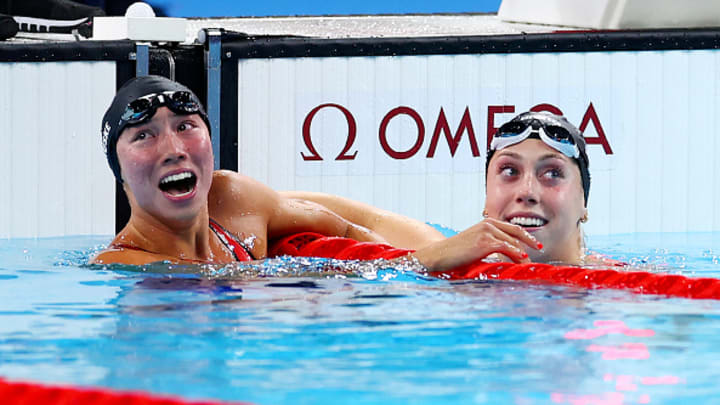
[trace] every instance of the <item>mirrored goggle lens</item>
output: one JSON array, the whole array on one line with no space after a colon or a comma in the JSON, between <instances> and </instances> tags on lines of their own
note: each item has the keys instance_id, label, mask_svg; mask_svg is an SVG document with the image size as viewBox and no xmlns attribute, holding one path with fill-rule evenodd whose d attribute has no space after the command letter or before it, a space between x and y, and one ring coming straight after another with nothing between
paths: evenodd
<instances>
[{"instance_id":1,"label":"mirrored goggle lens","mask_svg":"<svg viewBox=\"0 0 720 405\"><path fill-rule=\"evenodd\" d=\"M189 92L182 91L164 93L160 95L156 94L145 96L135 100L129 104L121 118L126 124L136 124L142 122L152 116L159 106L166 105L176 113L189 114L195 113L200 111L200 107Z\"/></svg>"},{"instance_id":2,"label":"mirrored goggle lens","mask_svg":"<svg viewBox=\"0 0 720 405\"><path fill-rule=\"evenodd\" d=\"M185 91L178 91L167 95L168 101L168 106L176 112L190 113L194 113L199 112L200 108L199 104L195 101L190 93Z\"/></svg>"},{"instance_id":3,"label":"mirrored goggle lens","mask_svg":"<svg viewBox=\"0 0 720 405\"><path fill-rule=\"evenodd\" d=\"M525 131L529 124L520 122L510 122L501 126L498 130L495 136L498 137L508 137L515 136Z\"/></svg>"},{"instance_id":4,"label":"mirrored goggle lens","mask_svg":"<svg viewBox=\"0 0 720 405\"><path fill-rule=\"evenodd\" d=\"M544 128L547 135L554 140L563 143L571 144L575 144L574 140L570 133L564 128L556 126L546 125Z\"/></svg>"},{"instance_id":5,"label":"mirrored goggle lens","mask_svg":"<svg viewBox=\"0 0 720 405\"><path fill-rule=\"evenodd\" d=\"M559 126L543 124L534 120L527 122L510 122L503 125L499 128L495 136L496 137L511 137L522 133L535 122L536 124L533 129L543 128L546 134L552 139L562 143L575 144L575 142L571 135L565 128Z\"/></svg>"},{"instance_id":6,"label":"mirrored goggle lens","mask_svg":"<svg viewBox=\"0 0 720 405\"><path fill-rule=\"evenodd\" d=\"M142 98L134 101L129 104L121 118L124 121L130 124L138 123L145 119L148 115L149 111L152 109L153 105L152 101L150 99Z\"/></svg>"}]
</instances>

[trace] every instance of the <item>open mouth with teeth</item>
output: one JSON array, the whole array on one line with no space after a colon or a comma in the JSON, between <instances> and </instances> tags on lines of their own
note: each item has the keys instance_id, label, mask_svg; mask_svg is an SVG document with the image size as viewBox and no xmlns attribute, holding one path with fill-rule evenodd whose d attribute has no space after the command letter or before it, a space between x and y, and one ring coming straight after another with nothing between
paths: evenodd
<instances>
[{"instance_id":1,"label":"open mouth with teeth","mask_svg":"<svg viewBox=\"0 0 720 405\"><path fill-rule=\"evenodd\" d=\"M197 177L191 172L187 171L185 172L178 173L164 177L160 182L159 187L163 192L173 197L183 197L189 195L194 191L197 181Z\"/></svg>"},{"instance_id":2,"label":"open mouth with teeth","mask_svg":"<svg viewBox=\"0 0 720 405\"><path fill-rule=\"evenodd\" d=\"M549 222L543 218L535 217L517 216L512 218L508 222L513 224L521 226L525 228L531 228L540 227L545 225Z\"/></svg>"}]
</instances>

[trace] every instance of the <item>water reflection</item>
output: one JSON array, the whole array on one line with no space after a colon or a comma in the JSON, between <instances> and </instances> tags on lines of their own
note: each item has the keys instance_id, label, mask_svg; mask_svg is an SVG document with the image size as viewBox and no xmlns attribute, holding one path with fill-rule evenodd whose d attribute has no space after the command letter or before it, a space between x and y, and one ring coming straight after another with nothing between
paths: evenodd
<instances>
[{"instance_id":1,"label":"water reflection","mask_svg":"<svg viewBox=\"0 0 720 405\"><path fill-rule=\"evenodd\" d=\"M683 383L684 379L674 375L642 376L627 374L620 374L624 368L631 373L636 366L629 367L620 362L615 373L605 373L602 378L603 383L614 384L614 391L606 391L601 393L581 394L570 390L571 393L554 391L551 395L551 399L554 403L610 405L628 403L649 404L653 399L648 391L648 387L663 385L675 385ZM569 340L597 340L610 335L618 335L622 338L652 339L656 335L653 329L632 329L621 320L597 320L593 322L594 328L586 329L576 329L568 332L563 336ZM601 359L608 361L631 360L650 360L651 354L646 344L642 342L633 342L627 341L618 344L604 345L592 343L585 347L586 352L602 353Z\"/></svg>"},{"instance_id":2,"label":"water reflection","mask_svg":"<svg viewBox=\"0 0 720 405\"><path fill-rule=\"evenodd\" d=\"M7 260L24 264L0 272L0 287L5 309L0 327L0 374L9 377L152 391L189 397L273 403L462 403L568 404L702 402L714 396L720 372L713 366L720 358L720 304L716 301L694 301L633 294L625 291L597 290L508 281L470 281L451 283L388 267L337 270L338 264L323 260L300 263L274 262L279 268L178 267L159 264L142 268L88 268L78 261L82 254L58 255L59 248L39 244Z\"/></svg>"}]
</instances>

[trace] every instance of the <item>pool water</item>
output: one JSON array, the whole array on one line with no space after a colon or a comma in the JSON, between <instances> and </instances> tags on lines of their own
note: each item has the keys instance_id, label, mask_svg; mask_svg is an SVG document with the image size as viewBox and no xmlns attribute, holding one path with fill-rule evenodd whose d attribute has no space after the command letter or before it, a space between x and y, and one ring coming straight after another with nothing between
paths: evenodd
<instances>
[{"instance_id":1,"label":"pool water","mask_svg":"<svg viewBox=\"0 0 720 405\"><path fill-rule=\"evenodd\" d=\"M0 241L0 376L10 379L136 390L201 399L246 401L262 404L436 404L440 403L495 404L666 404L715 403L720 397L720 368L714 366L720 359L720 301L675 299L613 290L594 290L518 282L483 281L449 282L420 277L405 269L348 266L351 272L338 272L326 260L278 259L261 269L151 266L147 268L84 266L89 256L110 240L109 236ZM638 234L588 238L589 247L647 270L720 278L720 233L691 234Z\"/></svg>"}]
</instances>

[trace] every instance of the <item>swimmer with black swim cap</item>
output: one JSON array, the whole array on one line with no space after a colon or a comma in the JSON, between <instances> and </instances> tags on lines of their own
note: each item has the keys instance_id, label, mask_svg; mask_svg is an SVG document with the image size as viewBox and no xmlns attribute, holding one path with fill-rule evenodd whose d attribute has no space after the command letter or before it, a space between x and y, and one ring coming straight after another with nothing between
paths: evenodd
<instances>
[{"instance_id":1,"label":"swimmer with black swim cap","mask_svg":"<svg viewBox=\"0 0 720 405\"><path fill-rule=\"evenodd\" d=\"M103 118L101 133L109 166L127 194L131 209L130 221L105 250L91 260L95 263L113 263L142 264L160 261L179 263L223 263L265 258L268 236L310 230L329 235L352 236L360 240L383 241L381 237L348 222L320 206L309 202L285 198L267 187L249 178L230 171L214 171L208 118L200 101L192 91L181 84L159 76L143 76L131 80L119 90Z\"/></svg>"},{"instance_id":2,"label":"swimmer with black swim cap","mask_svg":"<svg viewBox=\"0 0 720 405\"><path fill-rule=\"evenodd\" d=\"M159 76L146 76L132 79L119 90L103 118L101 133L109 165L127 195L131 210L130 220L108 247L90 261L94 263L144 264L161 261L176 263L227 263L267 257L268 240L290 234L309 231L331 236L349 237L360 241L389 242L403 248L420 249L412 255L430 270L443 270L481 259L494 252L499 252L516 261L527 261L527 256L520 247L522 243L536 245L535 239L516 224L500 223L502 237L489 244L487 229L474 227L453 238L445 239L436 230L422 223L391 213L382 216L381 221L373 223L381 233L374 232L349 220L316 203L277 192L250 178L231 171L214 171L208 119L198 97L185 86ZM371 218L372 207L346 203L342 213L351 218Z\"/></svg>"},{"instance_id":3,"label":"swimmer with black swim cap","mask_svg":"<svg viewBox=\"0 0 720 405\"><path fill-rule=\"evenodd\" d=\"M102 142L109 165L118 181L123 182L121 175L116 148L118 139L125 128L142 124L150 120L157 111L158 107L165 106L175 113L182 115L189 115L196 114L202 119L209 131L210 126L208 117L199 99L190 89L183 85L160 76L150 75L136 78L126 83L117 93L103 118L102 131Z\"/></svg>"}]
</instances>

